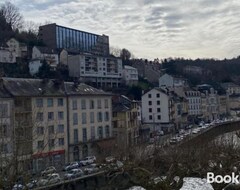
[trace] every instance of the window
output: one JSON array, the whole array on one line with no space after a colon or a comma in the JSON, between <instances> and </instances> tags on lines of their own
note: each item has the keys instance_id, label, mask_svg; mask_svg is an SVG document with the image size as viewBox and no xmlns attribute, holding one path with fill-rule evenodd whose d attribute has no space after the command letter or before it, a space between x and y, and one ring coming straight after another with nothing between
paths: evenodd
<instances>
[{"instance_id":1,"label":"window","mask_svg":"<svg viewBox=\"0 0 240 190\"><path fill-rule=\"evenodd\" d=\"M99 126L98 129L98 138L101 139L103 138L103 130L102 126Z\"/></svg>"},{"instance_id":2,"label":"window","mask_svg":"<svg viewBox=\"0 0 240 190\"><path fill-rule=\"evenodd\" d=\"M101 109L101 99L98 99L97 101L97 105L98 109Z\"/></svg>"},{"instance_id":3,"label":"window","mask_svg":"<svg viewBox=\"0 0 240 190\"><path fill-rule=\"evenodd\" d=\"M5 154L10 153L10 151L9 144L3 144L3 153Z\"/></svg>"},{"instance_id":4,"label":"window","mask_svg":"<svg viewBox=\"0 0 240 190\"><path fill-rule=\"evenodd\" d=\"M2 134L3 137L7 137L8 136L7 125L0 125L0 137Z\"/></svg>"},{"instance_id":5,"label":"window","mask_svg":"<svg viewBox=\"0 0 240 190\"><path fill-rule=\"evenodd\" d=\"M159 98L160 96L159 92L158 94L157 92L156 97Z\"/></svg>"},{"instance_id":6,"label":"window","mask_svg":"<svg viewBox=\"0 0 240 190\"><path fill-rule=\"evenodd\" d=\"M36 101L36 106L39 107L43 107L43 99L41 98L37 98Z\"/></svg>"},{"instance_id":7,"label":"window","mask_svg":"<svg viewBox=\"0 0 240 190\"><path fill-rule=\"evenodd\" d=\"M58 106L63 106L63 98L58 98Z\"/></svg>"},{"instance_id":8,"label":"window","mask_svg":"<svg viewBox=\"0 0 240 190\"><path fill-rule=\"evenodd\" d=\"M43 149L44 145L44 141L38 141L37 144L37 148L39 149Z\"/></svg>"},{"instance_id":9,"label":"window","mask_svg":"<svg viewBox=\"0 0 240 190\"><path fill-rule=\"evenodd\" d=\"M160 108L157 108L157 111L158 113L162 111L161 110Z\"/></svg>"},{"instance_id":10,"label":"window","mask_svg":"<svg viewBox=\"0 0 240 190\"><path fill-rule=\"evenodd\" d=\"M47 101L47 106L49 107L53 107L53 98L48 98Z\"/></svg>"},{"instance_id":11,"label":"window","mask_svg":"<svg viewBox=\"0 0 240 190\"><path fill-rule=\"evenodd\" d=\"M105 112L105 121L109 121L109 112Z\"/></svg>"},{"instance_id":12,"label":"window","mask_svg":"<svg viewBox=\"0 0 240 190\"><path fill-rule=\"evenodd\" d=\"M106 99L104 100L105 108L109 108L108 101L108 99Z\"/></svg>"},{"instance_id":13,"label":"window","mask_svg":"<svg viewBox=\"0 0 240 190\"><path fill-rule=\"evenodd\" d=\"M152 108L149 108L149 113L153 112L152 111Z\"/></svg>"},{"instance_id":14,"label":"window","mask_svg":"<svg viewBox=\"0 0 240 190\"><path fill-rule=\"evenodd\" d=\"M102 122L102 112L98 112L97 117L98 122Z\"/></svg>"},{"instance_id":15,"label":"window","mask_svg":"<svg viewBox=\"0 0 240 190\"><path fill-rule=\"evenodd\" d=\"M87 142L87 132L86 128L83 128L82 131L83 138L83 142Z\"/></svg>"},{"instance_id":16,"label":"window","mask_svg":"<svg viewBox=\"0 0 240 190\"><path fill-rule=\"evenodd\" d=\"M148 105L152 105L152 101L150 101L149 100Z\"/></svg>"},{"instance_id":17,"label":"window","mask_svg":"<svg viewBox=\"0 0 240 190\"><path fill-rule=\"evenodd\" d=\"M78 113L73 113L73 125L78 125Z\"/></svg>"},{"instance_id":18,"label":"window","mask_svg":"<svg viewBox=\"0 0 240 190\"><path fill-rule=\"evenodd\" d=\"M53 148L55 145L55 139L50 139L49 142L49 148Z\"/></svg>"},{"instance_id":19,"label":"window","mask_svg":"<svg viewBox=\"0 0 240 190\"><path fill-rule=\"evenodd\" d=\"M82 100L81 101L81 109L86 109L86 100L84 99Z\"/></svg>"},{"instance_id":20,"label":"window","mask_svg":"<svg viewBox=\"0 0 240 190\"><path fill-rule=\"evenodd\" d=\"M160 105L160 101L158 99L157 104L158 105Z\"/></svg>"},{"instance_id":21,"label":"window","mask_svg":"<svg viewBox=\"0 0 240 190\"><path fill-rule=\"evenodd\" d=\"M151 94L148 94L148 98L151 98L152 97Z\"/></svg>"},{"instance_id":22,"label":"window","mask_svg":"<svg viewBox=\"0 0 240 190\"><path fill-rule=\"evenodd\" d=\"M63 124L59 124L57 130L58 133L64 133L64 125Z\"/></svg>"},{"instance_id":23,"label":"window","mask_svg":"<svg viewBox=\"0 0 240 190\"><path fill-rule=\"evenodd\" d=\"M110 132L108 124L106 127L105 125L105 131L106 137L109 137L110 136Z\"/></svg>"},{"instance_id":24,"label":"window","mask_svg":"<svg viewBox=\"0 0 240 190\"><path fill-rule=\"evenodd\" d=\"M0 104L0 117L7 117L8 115L8 105L6 104Z\"/></svg>"},{"instance_id":25,"label":"window","mask_svg":"<svg viewBox=\"0 0 240 190\"><path fill-rule=\"evenodd\" d=\"M161 115L159 115L157 116L158 120L161 120Z\"/></svg>"},{"instance_id":26,"label":"window","mask_svg":"<svg viewBox=\"0 0 240 190\"><path fill-rule=\"evenodd\" d=\"M44 133L44 127L37 127L37 134L39 135L43 135Z\"/></svg>"},{"instance_id":27,"label":"window","mask_svg":"<svg viewBox=\"0 0 240 190\"><path fill-rule=\"evenodd\" d=\"M72 108L73 110L77 110L77 100L72 100Z\"/></svg>"},{"instance_id":28,"label":"window","mask_svg":"<svg viewBox=\"0 0 240 190\"><path fill-rule=\"evenodd\" d=\"M152 120L152 115L149 115L149 120Z\"/></svg>"},{"instance_id":29,"label":"window","mask_svg":"<svg viewBox=\"0 0 240 190\"><path fill-rule=\"evenodd\" d=\"M91 140L94 140L95 138L95 126L91 126Z\"/></svg>"},{"instance_id":30,"label":"window","mask_svg":"<svg viewBox=\"0 0 240 190\"><path fill-rule=\"evenodd\" d=\"M58 112L58 118L59 120L63 120L64 118L64 112L60 111L62 112Z\"/></svg>"},{"instance_id":31,"label":"window","mask_svg":"<svg viewBox=\"0 0 240 190\"><path fill-rule=\"evenodd\" d=\"M79 142L78 137L78 129L74 129L74 142L75 144Z\"/></svg>"},{"instance_id":32,"label":"window","mask_svg":"<svg viewBox=\"0 0 240 190\"><path fill-rule=\"evenodd\" d=\"M64 138L59 138L58 141L59 146L64 146Z\"/></svg>"},{"instance_id":33,"label":"window","mask_svg":"<svg viewBox=\"0 0 240 190\"><path fill-rule=\"evenodd\" d=\"M82 113L82 124L86 124L87 123L86 114L87 113Z\"/></svg>"},{"instance_id":34,"label":"window","mask_svg":"<svg viewBox=\"0 0 240 190\"><path fill-rule=\"evenodd\" d=\"M38 112L36 118L37 121L43 121L43 112Z\"/></svg>"},{"instance_id":35,"label":"window","mask_svg":"<svg viewBox=\"0 0 240 190\"><path fill-rule=\"evenodd\" d=\"M52 112L48 112L48 120L53 120L54 118L54 113Z\"/></svg>"},{"instance_id":36,"label":"window","mask_svg":"<svg viewBox=\"0 0 240 190\"><path fill-rule=\"evenodd\" d=\"M54 130L54 126L52 125L50 126L48 126L48 131L49 135L51 135L55 133Z\"/></svg>"},{"instance_id":37,"label":"window","mask_svg":"<svg viewBox=\"0 0 240 190\"><path fill-rule=\"evenodd\" d=\"M94 100L90 100L90 109L94 109Z\"/></svg>"},{"instance_id":38,"label":"window","mask_svg":"<svg viewBox=\"0 0 240 190\"><path fill-rule=\"evenodd\" d=\"M94 112L90 112L90 123L94 123Z\"/></svg>"}]
</instances>

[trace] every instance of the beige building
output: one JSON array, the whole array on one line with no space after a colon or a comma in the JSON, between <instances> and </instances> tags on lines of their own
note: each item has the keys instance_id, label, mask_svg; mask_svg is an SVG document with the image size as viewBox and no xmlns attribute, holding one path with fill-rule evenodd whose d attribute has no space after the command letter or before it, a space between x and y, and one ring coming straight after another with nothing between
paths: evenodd
<instances>
[{"instance_id":1,"label":"beige building","mask_svg":"<svg viewBox=\"0 0 240 190\"><path fill-rule=\"evenodd\" d=\"M113 135L116 139L118 148L121 150L125 150L129 147L136 145L138 143L139 135L139 128L140 124L138 118L138 103L137 101L131 100L124 96L115 96L113 100Z\"/></svg>"},{"instance_id":2,"label":"beige building","mask_svg":"<svg viewBox=\"0 0 240 190\"><path fill-rule=\"evenodd\" d=\"M10 95L3 87L4 86L0 86L0 153L1 151L0 158L0 175L1 179L4 176L9 175L9 171L13 169L13 165L14 145L13 139L14 135L13 122L14 118L12 110L13 108L13 100Z\"/></svg>"},{"instance_id":3,"label":"beige building","mask_svg":"<svg viewBox=\"0 0 240 190\"><path fill-rule=\"evenodd\" d=\"M105 151L107 151L105 144L112 144L112 111L111 94L105 93L104 91L96 89L90 86L83 84L66 83L66 90L68 99L68 103L69 123L68 122L69 130L69 161L77 161L87 156L92 155L96 155Z\"/></svg>"}]
</instances>

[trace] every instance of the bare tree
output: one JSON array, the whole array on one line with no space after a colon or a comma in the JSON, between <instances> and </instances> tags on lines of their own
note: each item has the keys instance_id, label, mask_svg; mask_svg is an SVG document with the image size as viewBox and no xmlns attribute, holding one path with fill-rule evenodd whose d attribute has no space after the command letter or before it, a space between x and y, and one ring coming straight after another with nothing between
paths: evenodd
<instances>
[{"instance_id":1,"label":"bare tree","mask_svg":"<svg viewBox=\"0 0 240 190\"><path fill-rule=\"evenodd\" d=\"M13 4L10 2L9 1L5 2L5 3L1 5L0 10L0 16L3 16L8 24L10 25L13 30L20 29L22 28L23 24L23 17L20 13L18 8Z\"/></svg>"}]
</instances>

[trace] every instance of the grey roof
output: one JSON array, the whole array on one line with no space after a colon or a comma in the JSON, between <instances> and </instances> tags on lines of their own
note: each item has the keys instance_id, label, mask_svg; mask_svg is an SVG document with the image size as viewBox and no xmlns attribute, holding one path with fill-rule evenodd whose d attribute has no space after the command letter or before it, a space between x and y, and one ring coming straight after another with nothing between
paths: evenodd
<instances>
[{"instance_id":1,"label":"grey roof","mask_svg":"<svg viewBox=\"0 0 240 190\"><path fill-rule=\"evenodd\" d=\"M35 46L41 53L46 54L57 54L56 50L52 48L45 47L41 46Z\"/></svg>"},{"instance_id":2,"label":"grey roof","mask_svg":"<svg viewBox=\"0 0 240 190\"><path fill-rule=\"evenodd\" d=\"M113 112L125 112L131 109L122 103L115 103L117 104L113 104L113 109L112 107Z\"/></svg>"},{"instance_id":3,"label":"grey roof","mask_svg":"<svg viewBox=\"0 0 240 190\"><path fill-rule=\"evenodd\" d=\"M8 92L14 96L61 96L65 95L64 86L61 86L58 82L53 80L33 79L13 78L7 78L3 77L3 81L4 85Z\"/></svg>"},{"instance_id":4,"label":"grey roof","mask_svg":"<svg viewBox=\"0 0 240 190\"><path fill-rule=\"evenodd\" d=\"M71 82L65 82L65 86L66 94L69 95L112 95L109 93L107 93L102 90L98 89L95 88L86 84L82 83L78 84Z\"/></svg>"},{"instance_id":5,"label":"grey roof","mask_svg":"<svg viewBox=\"0 0 240 190\"><path fill-rule=\"evenodd\" d=\"M111 94L107 93L102 90L97 89L83 83L78 84L71 82L64 82L59 80L49 79L34 79L12 78L8 78L4 77L2 78L4 86L9 93L13 96L29 96L27 97L36 96L51 96L80 95L104 95L111 96Z\"/></svg>"},{"instance_id":6,"label":"grey roof","mask_svg":"<svg viewBox=\"0 0 240 190\"><path fill-rule=\"evenodd\" d=\"M0 87L0 98L11 98L12 97L10 93L8 93L8 92L4 87Z\"/></svg>"}]
</instances>

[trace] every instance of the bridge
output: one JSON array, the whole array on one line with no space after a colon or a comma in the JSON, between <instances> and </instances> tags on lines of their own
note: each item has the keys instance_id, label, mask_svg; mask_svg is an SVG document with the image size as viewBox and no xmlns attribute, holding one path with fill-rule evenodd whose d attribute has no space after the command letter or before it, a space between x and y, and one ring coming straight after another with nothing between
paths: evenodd
<instances>
[{"instance_id":1,"label":"bridge","mask_svg":"<svg viewBox=\"0 0 240 190\"><path fill-rule=\"evenodd\" d=\"M192 136L188 138L187 138L179 144L180 147L184 147L197 146L203 145L203 146L207 143L212 141L218 137L226 133L228 133L240 130L240 121L228 121L230 122L219 123L221 124L216 124L208 128L207 128L198 134Z\"/></svg>"}]
</instances>

